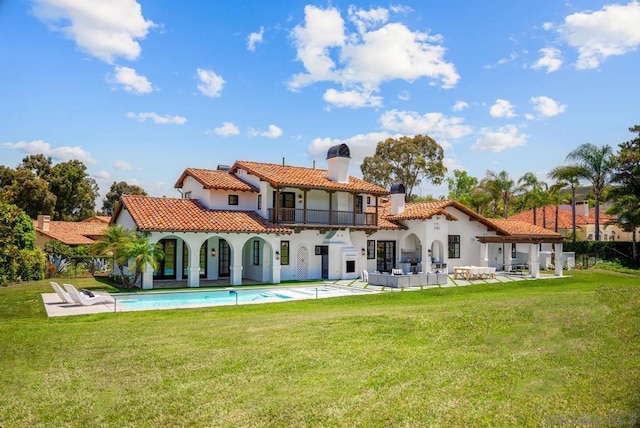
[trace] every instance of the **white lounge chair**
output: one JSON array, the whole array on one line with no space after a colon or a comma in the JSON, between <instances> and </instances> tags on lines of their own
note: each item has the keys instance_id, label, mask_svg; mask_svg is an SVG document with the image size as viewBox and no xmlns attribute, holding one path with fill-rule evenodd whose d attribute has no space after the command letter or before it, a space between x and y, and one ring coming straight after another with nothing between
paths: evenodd
<instances>
[{"instance_id":1,"label":"white lounge chair","mask_svg":"<svg viewBox=\"0 0 640 428\"><path fill-rule=\"evenodd\" d=\"M50 282L51 285L62 301L63 303L76 304L76 302L72 299L71 295L64 290L58 283L54 282Z\"/></svg>"},{"instance_id":2,"label":"white lounge chair","mask_svg":"<svg viewBox=\"0 0 640 428\"><path fill-rule=\"evenodd\" d=\"M78 291L73 285L69 284L63 284L66 290L69 294L76 304L85 306L92 305L99 303L112 303L116 300L112 296L108 295L97 294L92 297L88 296L83 293Z\"/></svg>"}]
</instances>

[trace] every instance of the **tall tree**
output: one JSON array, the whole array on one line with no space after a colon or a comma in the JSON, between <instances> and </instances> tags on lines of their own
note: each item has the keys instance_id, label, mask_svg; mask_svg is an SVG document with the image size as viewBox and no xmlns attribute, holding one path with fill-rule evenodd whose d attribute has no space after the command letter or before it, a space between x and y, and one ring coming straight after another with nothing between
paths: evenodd
<instances>
[{"instance_id":1,"label":"tall tree","mask_svg":"<svg viewBox=\"0 0 640 428\"><path fill-rule=\"evenodd\" d=\"M361 165L361 170L365 180L372 182L386 188L392 185L402 183L406 188L405 200L410 200L414 188L420 185L423 179L427 179L436 185L441 184L446 170L442 162L443 158L443 149L435 140L428 136L417 135L413 137L404 136L397 139L391 138L378 143L374 156L365 157Z\"/></svg>"},{"instance_id":2,"label":"tall tree","mask_svg":"<svg viewBox=\"0 0 640 428\"><path fill-rule=\"evenodd\" d=\"M30 169L19 168L14 171L12 182L3 188L3 192L6 200L16 205L24 211L32 218L36 218L40 214L52 215L56 201L56 196L50 192L48 183L43 179L36 176Z\"/></svg>"},{"instance_id":3,"label":"tall tree","mask_svg":"<svg viewBox=\"0 0 640 428\"><path fill-rule=\"evenodd\" d=\"M522 193L523 200L527 208L531 208L533 211L533 224L537 226L537 208L544 205L545 199L545 194L547 191L548 186L537 178L532 172L527 172L517 181L520 186L519 189Z\"/></svg>"},{"instance_id":4,"label":"tall tree","mask_svg":"<svg viewBox=\"0 0 640 428\"><path fill-rule=\"evenodd\" d=\"M566 159L575 162L575 166L579 166L578 173L579 178L586 180L591 184L595 202L595 240L600 241L600 204L603 198L603 193L610 184L613 170L612 150L610 146L606 145L599 147L590 143L586 143L581 145L568 154Z\"/></svg>"},{"instance_id":5,"label":"tall tree","mask_svg":"<svg viewBox=\"0 0 640 428\"><path fill-rule=\"evenodd\" d=\"M37 178L48 180L50 174L52 170L52 157L47 157L42 154L36 154L34 155L30 155L23 158L22 163L18 167L18 169L22 168L27 169L31 171L35 174Z\"/></svg>"},{"instance_id":6,"label":"tall tree","mask_svg":"<svg viewBox=\"0 0 640 428\"><path fill-rule=\"evenodd\" d=\"M95 242L91 246L90 251L94 254L108 257L112 259L114 263L113 269L118 269L122 278L124 278L124 267L127 265L129 256L127 246L131 241L133 236L133 232L118 225L108 226L103 235Z\"/></svg>"},{"instance_id":7,"label":"tall tree","mask_svg":"<svg viewBox=\"0 0 640 428\"><path fill-rule=\"evenodd\" d=\"M616 184L609 193L609 199L613 202L611 207L608 212L617 216L616 223L624 230L628 232L632 232L633 247L633 256L635 261L637 261L636 239L636 231L640 224L640 125L629 128L629 131L637 134L636 138L619 145L620 151L613 157L614 167L614 172L612 178L612 182Z\"/></svg>"},{"instance_id":8,"label":"tall tree","mask_svg":"<svg viewBox=\"0 0 640 428\"><path fill-rule=\"evenodd\" d=\"M122 195L136 195L147 196L146 190L136 185L131 185L123 181L117 182L114 181L109 191L103 200L102 211L105 215L113 215L117 203Z\"/></svg>"},{"instance_id":9,"label":"tall tree","mask_svg":"<svg viewBox=\"0 0 640 428\"><path fill-rule=\"evenodd\" d=\"M54 216L55 220L63 220L68 221L81 220L95 215L95 203L98 193L98 187L94 179L89 176L86 171L86 167L80 160L73 160L57 164L52 169L49 183L51 192L55 194L57 198Z\"/></svg>"},{"instance_id":10,"label":"tall tree","mask_svg":"<svg viewBox=\"0 0 640 428\"><path fill-rule=\"evenodd\" d=\"M510 177L508 173L504 170L498 173L488 170L485 177L481 181L481 185L492 195L494 207L494 215L498 215L499 206L502 205L502 217L507 218L509 214L510 203L514 196L515 190L516 190L514 181Z\"/></svg>"},{"instance_id":11,"label":"tall tree","mask_svg":"<svg viewBox=\"0 0 640 428\"><path fill-rule=\"evenodd\" d=\"M565 187L569 186L571 195L572 217L572 241L574 245L576 241L576 190L579 185L581 167L569 165L567 166L560 166L552 169L547 175L554 180L555 180L556 186Z\"/></svg>"},{"instance_id":12,"label":"tall tree","mask_svg":"<svg viewBox=\"0 0 640 428\"><path fill-rule=\"evenodd\" d=\"M467 206L472 206L473 202L472 191L478 183L478 178L468 175L467 171L457 169L453 171L453 177L448 177L446 180L449 192L448 197L449 199L457 201Z\"/></svg>"}]
</instances>

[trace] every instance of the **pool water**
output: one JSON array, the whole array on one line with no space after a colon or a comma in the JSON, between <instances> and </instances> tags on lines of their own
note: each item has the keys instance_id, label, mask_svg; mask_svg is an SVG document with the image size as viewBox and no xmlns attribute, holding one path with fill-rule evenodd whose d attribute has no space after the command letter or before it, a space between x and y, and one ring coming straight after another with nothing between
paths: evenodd
<instances>
[{"instance_id":1,"label":"pool water","mask_svg":"<svg viewBox=\"0 0 640 428\"><path fill-rule=\"evenodd\" d=\"M343 296L370 293L372 291L326 286L317 287L296 287L261 289L239 290L218 290L171 292L154 292L135 294L115 295L117 310L141 310L197 307L264 303Z\"/></svg>"}]
</instances>

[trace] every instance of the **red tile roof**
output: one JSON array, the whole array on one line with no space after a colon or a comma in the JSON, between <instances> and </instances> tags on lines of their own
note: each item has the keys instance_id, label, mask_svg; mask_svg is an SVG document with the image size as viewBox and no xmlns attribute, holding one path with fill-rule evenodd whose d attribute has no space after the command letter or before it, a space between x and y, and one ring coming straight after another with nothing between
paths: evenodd
<instances>
[{"instance_id":1,"label":"red tile roof","mask_svg":"<svg viewBox=\"0 0 640 428\"><path fill-rule=\"evenodd\" d=\"M291 229L278 226L263 219L258 213L251 211L213 210L207 208L196 199L159 198L129 195L121 196L121 203L114 217L118 216L120 209L126 209L131 215L139 230L146 231L176 231L188 232L192 231L213 232L275 233L284 234L292 233Z\"/></svg>"},{"instance_id":2,"label":"red tile roof","mask_svg":"<svg viewBox=\"0 0 640 428\"><path fill-rule=\"evenodd\" d=\"M187 176L191 176L192 177L203 185L205 189L216 189L236 191L243 191L258 192L258 189L251 185L241 180L227 171L205 169L191 168L187 168L182 174L174 186L174 188L183 188L183 183Z\"/></svg>"},{"instance_id":3,"label":"red tile roof","mask_svg":"<svg viewBox=\"0 0 640 428\"><path fill-rule=\"evenodd\" d=\"M536 224L540 226L544 226L548 229L555 230L556 205L548 205L548 206L536 208ZM558 212L558 229L572 229L572 211L570 207L559 207ZM585 216L578 213L583 212L582 207L576 207L576 226L578 227L582 225L595 224L595 208L589 209L589 216ZM533 224L533 209L531 209L508 217L510 219L524 221ZM604 225L615 217L601 212L600 215L600 224Z\"/></svg>"},{"instance_id":4,"label":"red tile roof","mask_svg":"<svg viewBox=\"0 0 640 428\"><path fill-rule=\"evenodd\" d=\"M450 220L454 221L458 220L456 216L444 210L447 207L454 206L453 201L443 200L437 200L439 201L434 201L414 203L406 203L403 213L392 215L388 215L388 219L393 221L423 219L428 219L436 215L444 215Z\"/></svg>"},{"instance_id":5,"label":"red tile roof","mask_svg":"<svg viewBox=\"0 0 640 428\"><path fill-rule=\"evenodd\" d=\"M269 182L272 186L276 186L280 187L284 186L313 189L337 190L371 194L372 195L384 195L389 193L386 189L355 177L349 176L349 183L339 183L328 179L328 170L275 164L244 161L236 161L230 171L235 172L239 169L243 169L265 181Z\"/></svg>"},{"instance_id":6,"label":"red tile roof","mask_svg":"<svg viewBox=\"0 0 640 428\"><path fill-rule=\"evenodd\" d=\"M43 235L61 242L67 245L78 245L91 244L98 238L103 235L109 224L102 221L87 221L77 222L55 221L49 221L49 231L44 231L38 227L38 220L33 220L35 231Z\"/></svg>"},{"instance_id":7,"label":"red tile roof","mask_svg":"<svg viewBox=\"0 0 640 428\"><path fill-rule=\"evenodd\" d=\"M525 237L532 236L556 238L561 237L561 235L545 228L523 221L508 219L496 219L492 218L487 220L494 225L497 230L507 235Z\"/></svg>"}]
</instances>

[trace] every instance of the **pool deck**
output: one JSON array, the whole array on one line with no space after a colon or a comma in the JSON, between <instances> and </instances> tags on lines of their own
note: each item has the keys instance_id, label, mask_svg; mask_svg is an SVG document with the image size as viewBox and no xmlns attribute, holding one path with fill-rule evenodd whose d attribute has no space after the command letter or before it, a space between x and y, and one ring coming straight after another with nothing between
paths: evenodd
<instances>
[{"instance_id":1,"label":"pool deck","mask_svg":"<svg viewBox=\"0 0 640 428\"><path fill-rule=\"evenodd\" d=\"M520 281L532 280L535 278L519 275L511 275L503 273L498 273L495 278L491 278L478 280L469 280L453 279L453 275L448 275L448 280L446 285L419 286L415 287L397 288L371 285L364 282L360 279L329 281L325 281L323 285L355 289L365 290L373 292L397 292L427 290L433 288L440 288L483 284L508 283ZM42 298L48 317L53 317L107 313L120 312L126 312L121 308L116 308L117 303L102 303L89 306L73 305L62 302L57 293L42 293ZM545 274L541 274L538 279L562 278L553 275ZM191 288L174 291L197 291L198 289ZM302 287L306 284L300 283L291 287ZM309 287L319 286L318 282L313 284L308 284ZM238 289L242 289L241 285Z\"/></svg>"}]
</instances>

